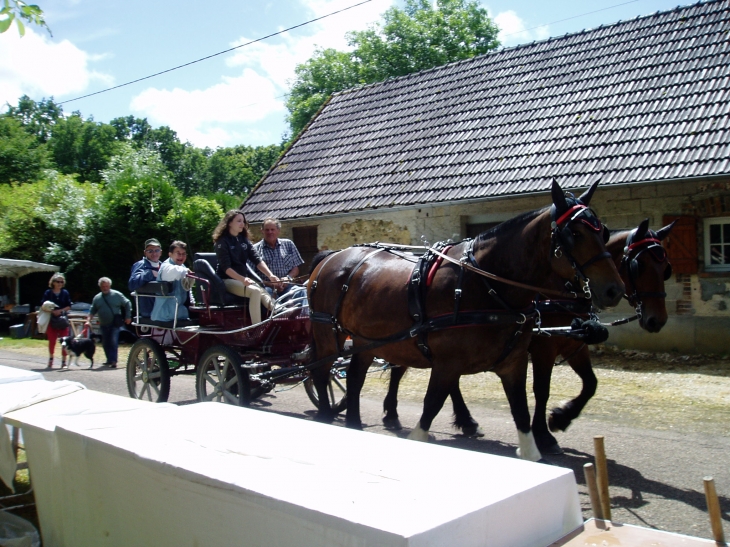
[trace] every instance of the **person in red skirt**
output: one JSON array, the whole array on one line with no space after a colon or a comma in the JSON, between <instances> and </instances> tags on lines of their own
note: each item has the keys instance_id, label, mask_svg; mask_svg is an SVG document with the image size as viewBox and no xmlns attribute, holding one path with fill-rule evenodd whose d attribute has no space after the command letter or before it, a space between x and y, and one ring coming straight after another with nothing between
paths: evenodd
<instances>
[{"instance_id":1,"label":"person in red skirt","mask_svg":"<svg viewBox=\"0 0 730 547\"><path fill-rule=\"evenodd\" d=\"M59 273L55 273L51 278L49 282L49 289L45 291L41 301L42 306L47 300L57 305L51 313L51 318L47 328L46 333L48 340L49 360L47 368L52 368L56 343L59 338L69 335L69 324L66 315L71 308L71 300L70 295L65 288L65 278L63 274ZM61 368L66 368L67 364L67 353L66 348L62 346L62 359Z\"/></svg>"}]
</instances>

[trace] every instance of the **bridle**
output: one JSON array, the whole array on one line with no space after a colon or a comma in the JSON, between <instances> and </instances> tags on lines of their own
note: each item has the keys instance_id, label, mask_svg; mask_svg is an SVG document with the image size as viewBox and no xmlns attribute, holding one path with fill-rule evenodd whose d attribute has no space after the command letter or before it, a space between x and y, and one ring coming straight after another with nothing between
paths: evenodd
<instances>
[{"instance_id":1,"label":"bridle","mask_svg":"<svg viewBox=\"0 0 730 547\"><path fill-rule=\"evenodd\" d=\"M589 279L585 274L584 269L596 262L603 259L612 259L611 254L607 251L599 253L582 264L578 263L572 253L575 243L574 237L570 227L573 222L581 222L595 232L602 232L604 244L608 242L611 233L600 221L591 209L576 198L572 196L566 200L573 203L564 214L558 217L556 205L551 206L552 230L551 237L552 253L557 258L566 257L570 262L575 274L575 279L582 287L585 298L590 299L592 296L589 285Z\"/></svg>"},{"instance_id":2,"label":"bridle","mask_svg":"<svg viewBox=\"0 0 730 547\"><path fill-rule=\"evenodd\" d=\"M627 293L625 297L634 308L640 317L643 306L642 298L666 298L666 292L639 291L636 284L639 277L639 258L647 252L658 264L668 263L664 273L664 281L668 280L672 273L671 265L668 260L666 251L662 246L655 231L648 230L643 238L637 241L633 241L638 229L633 229L627 238L626 244L620 267L622 272L625 268L628 275ZM629 292L629 284L630 284L634 292Z\"/></svg>"}]
</instances>

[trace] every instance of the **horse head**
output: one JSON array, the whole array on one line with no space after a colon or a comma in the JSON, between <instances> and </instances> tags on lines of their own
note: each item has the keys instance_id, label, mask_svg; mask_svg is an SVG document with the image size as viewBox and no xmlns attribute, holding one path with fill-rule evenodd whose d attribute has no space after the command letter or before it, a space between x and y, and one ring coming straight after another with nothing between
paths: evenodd
<instances>
[{"instance_id":1,"label":"horse head","mask_svg":"<svg viewBox=\"0 0 730 547\"><path fill-rule=\"evenodd\" d=\"M636 228L631 230L626 238L620 268L620 272L625 285L629 303L636 308L640 316L640 326L649 332L659 332L666 323L667 317L665 302L666 295L664 282L670 278L672 271L666 252L660 243L670 232L676 221L655 232L649 228L649 219L647 218Z\"/></svg>"},{"instance_id":2,"label":"horse head","mask_svg":"<svg viewBox=\"0 0 730 547\"><path fill-rule=\"evenodd\" d=\"M557 181L553 180L552 191L553 204L550 209L552 249L551 256L552 268L562 279L577 281L585 295L591 297L594 306L601 309L616 306L624 293L624 285L609 252L605 249L610 233L589 207L590 201L599 182L594 183L584 194L577 198L570 193L564 193Z\"/></svg>"}]
</instances>

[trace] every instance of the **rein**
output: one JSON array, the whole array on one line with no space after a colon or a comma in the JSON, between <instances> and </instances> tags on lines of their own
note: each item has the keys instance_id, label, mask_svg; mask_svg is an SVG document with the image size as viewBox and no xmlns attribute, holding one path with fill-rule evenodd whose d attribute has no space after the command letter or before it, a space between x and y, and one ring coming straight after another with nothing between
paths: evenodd
<instances>
[{"instance_id":1,"label":"rein","mask_svg":"<svg viewBox=\"0 0 730 547\"><path fill-rule=\"evenodd\" d=\"M428 250L444 260L445 260L489 279L510 285L547 295L560 296L577 299L578 298L583 298L574 292L557 291L538 287L521 283L501 277L469 264L465 259L458 260L446 255L432 247Z\"/></svg>"}]
</instances>

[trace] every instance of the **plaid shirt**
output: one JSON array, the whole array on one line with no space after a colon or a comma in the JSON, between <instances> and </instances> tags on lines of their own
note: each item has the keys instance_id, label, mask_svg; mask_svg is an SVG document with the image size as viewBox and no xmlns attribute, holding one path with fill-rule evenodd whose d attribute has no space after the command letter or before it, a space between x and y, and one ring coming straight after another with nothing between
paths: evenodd
<instances>
[{"instance_id":1,"label":"plaid shirt","mask_svg":"<svg viewBox=\"0 0 730 547\"><path fill-rule=\"evenodd\" d=\"M273 249L266 244L265 239L253 244L255 249L274 275L280 278L288 275L293 268L301 265L304 263L295 245L291 240L279 238L276 245ZM262 273L261 277L266 278Z\"/></svg>"}]
</instances>

